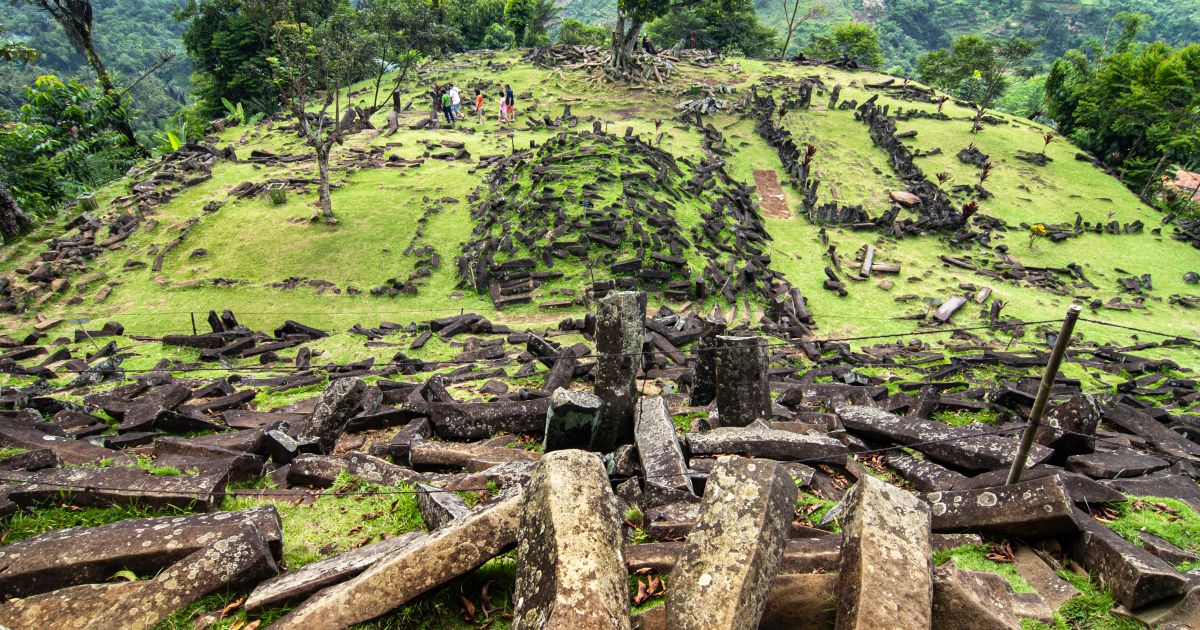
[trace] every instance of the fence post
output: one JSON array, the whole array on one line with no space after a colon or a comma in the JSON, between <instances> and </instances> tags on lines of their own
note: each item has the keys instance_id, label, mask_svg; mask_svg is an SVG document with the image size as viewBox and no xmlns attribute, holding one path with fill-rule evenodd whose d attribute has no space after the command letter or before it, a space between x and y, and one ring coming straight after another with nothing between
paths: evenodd
<instances>
[{"instance_id":1,"label":"fence post","mask_svg":"<svg viewBox=\"0 0 1200 630\"><path fill-rule=\"evenodd\" d=\"M193 332L193 336L196 336L198 334L194 312L190 312L191 323Z\"/></svg>"},{"instance_id":2,"label":"fence post","mask_svg":"<svg viewBox=\"0 0 1200 630\"><path fill-rule=\"evenodd\" d=\"M1025 428L1022 434L1021 441L1007 479L1007 484L1013 484L1019 481L1029 453L1035 438L1055 380L1081 310L1079 304L1072 304L1068 309L1049 359Z\"/></svg>"}]
</instances>

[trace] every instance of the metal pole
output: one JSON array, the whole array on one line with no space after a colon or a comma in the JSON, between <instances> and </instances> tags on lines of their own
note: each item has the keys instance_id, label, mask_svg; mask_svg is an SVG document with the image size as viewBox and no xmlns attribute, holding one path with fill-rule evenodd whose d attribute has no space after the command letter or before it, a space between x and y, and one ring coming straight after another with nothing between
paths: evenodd
<instances>
[{"instance_id":1,"label":"metal pole","mask_svg":"<svg viewBox=\"0 0 1200 630\"><path fill-rule=\"evenodd\" d=\"M1029 453L1033 444L1055 380L1072 335L1075 324L1081 312L1081 307L1077 304L1072 304L1068 309L1049 359L1038 391L1030 413L1028 423L1023 432L1020 444L1007 478L1007 484L1013 484L1019 481Z\"/></svg>"},{"instance_id":2,"label":"metal pole","mask_svg":"<svg viewBox=\"0 0 1200 630\"><path fill-rule=\"evenodd\" d=\"M196 323L195 316L194 312L190 312L191 322L193 332L193 336L197 336L197 328Z\"/></svg>"}]
</instances>

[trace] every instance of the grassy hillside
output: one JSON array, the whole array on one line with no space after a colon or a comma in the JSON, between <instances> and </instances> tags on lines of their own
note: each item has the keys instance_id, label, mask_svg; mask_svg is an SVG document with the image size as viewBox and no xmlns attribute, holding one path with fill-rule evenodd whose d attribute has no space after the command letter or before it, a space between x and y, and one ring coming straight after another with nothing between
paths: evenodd
<instances>
[{"instance_id":1,"label":"grassy hillside","mask_svg":"<svg viewBox=\"0 0 1200 630\"><path fill-rule=\"evenodd\" d=\"M964 291L963 285L989 286L1006 305L1003 314L1033 320L1058 318L1072 300L1110 299L1122 295L1117 278L1152 273L1154 283L1142 309L1099 311L1106 320L1179 334L1196 332L1195 312L1170 303L1169 295L1195 293L1182 276L1200 266L1195 250L1156 231L1162 219L1106 174L1075 158L1076 150L1062 139L1049 145L1050 164L1040 168L1015 159L1018 151L1039 152L1045 128L1011 117L970 135L969 110L947 103L948 121L920 119L899 122L899 131L917 131L912 147L943 152L918 160L925 173L948 172L946 187L974 183L979 169L956 160L955 154L972 142L996 164L985 186L994 195L980 203L980 214L1002 220L1009 228L992 232L992 245L1008 245L1008 253L1027 268L1063 268L1075 262L1095 288L1073 287L1062 293L991 279L943 263L939 254L993 260L993 250L952 248L941 236L894 238L832 225L825 230L845 267L854 267L853 253L867 243L876 246L876 260L903 266L891 280L851 281L846 298L821 288L828 259L818 226L798 214L799 203L775 152L734 107L764 76L818 77L826 87L840 85L842 98L862 101L875 94L883 105L932 111L936 106L896 100L863 85L881 79L878 75L735 59L714 68L681 67L670 88L650 90L597 85L586 75L525 65L516 51L494 57L466 55L425 68L422 79L473 86L480 82L511 83L518 93L521 117L558 116L566 103L581 120L598 116L614 134L629 128L644 138L655 138L655 119L663 119L661 148L694 163L703 158L701 133L676 119L675 105L693 85L729 84L728 108L707 120L725 135L730 155L726 167L732 177L752 185L755 169L775 169L791 209L791 218L766 218L773 263L807 297L823 336L913 331L920 323L895 317L927 313L933 302ZM350 163L358 151L381 147L384 158L419 159L444 140L463 143L472 160L427 159L417 168L338 168L333 203L340 220L336 227L310 221L316 189L290 194L285 205L273 205L264 197L234 200L228 194L239 183L310 177L316 168L310 160L277 166L219 160L209 181L183 190L147 215L153 222L98 258L61 293L23 315L5 315L0 326L27 330L40 318L119 318L133 335L191 332L191 314L230 308L250 327L268 328L287 318L342 331L356 323L421 321L466 309L508 322L556 322L573 309L539 310L537 302L495 312L487 295L460 286L453 261L473 229L468 200L485 175L476 158L545 142L556 130L498 129L494 117L482 126L469 121L452 130L406 128L428 114L421 86L412 85L400 132L390 138L370 129L349 137L333 159ZM817 94L809 110L789 111L781 121L798 141L816 144L815 173L822 181L817 200L861 203L873 217L888 208L887 193L901 187L851 109L826 110L827 95ZM284 122L225 130L214 139L217 146L232 146L243 160L256 150L282 155L308 153ZM1142 234L1084 235L1055 244L1044 238L1030 247L1027 224L1073 223L1077 214L1090 223L1143 221ZM425 222L424 239L442 259L442 265L421 281L416 295L373 297L369 291L392 278L406 279L420 261L406 251L419 224ZM0 272L12 272L43 250L37 239L57 236L68 218L1 252ZM181 244L164 257L161 273L149 270L157 250L178 236L189 220L197 221ZM129 189L125 180L98 192L102 211ZM979 323L982 308L971 303L956 315L953 324ZM79 291L73 282L98 271L107 276ZM570 270L563 286L581 286L585 269ZM1084 330L1089 338L1114 338L1114 330ZM102 302L95 297L108 283L114 286ZM224 203L215 213L203 210L213 200ZM373 122L386 128L382 111Z\"/></svg>"}]
</instances>

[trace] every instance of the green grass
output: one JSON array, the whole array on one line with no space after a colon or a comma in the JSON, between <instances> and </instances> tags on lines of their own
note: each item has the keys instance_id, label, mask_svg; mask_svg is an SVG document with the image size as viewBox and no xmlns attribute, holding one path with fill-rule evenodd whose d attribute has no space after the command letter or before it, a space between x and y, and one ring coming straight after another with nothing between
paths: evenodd
<instances>
[{"instance_id":1,"label":"green grass","mask_svg":"<svg viewBox=\"0 0 1200 630\"><path fill-rule=\"evenodd\" d=\"M1140 630L1146 627L1142 623L1116 614L1111 610L1115 602L1111 592L1093 583L1088 577L1066 570L1059 570L1058 575L1071 583L1081 593L1065 603L1055 612L1053 626L1031 620L1022 620L1022 630L1073 630L1077 629L1098 630Z\"/></svg>"},{"instance_id":2,"label":"green grass","mask_svg":"<svg viewBox=\"0 0 1200 630\"><path fill-rule=\"evenodd\" d=\"M1112 505L1120 516L1105 524L1123 537L1138 546L1143 546L1138 536L1143 531L1156 535L1185 551L1195 554L1200 554L1200 516L1185 503L1174 499L1158 497L1135 497L1131 496L1127 502Z\"/></svg>"},{"instance_id":3,"label":"green grass","mask_svg":"<svg viewBox=\"0 0 1200 630\"><path fill-rule=\"evenodd\" d=\"M1015 592L1035 592L1028 583L1016 570L1013 564L994 561L986 557L990 552L987 546L978 544L970 544L951 549L934 552L934 565L941 565L953 559L956 567L962 569L994 573L1005 578L1013 588Z\"/></svg>"},{"instance_id":4,"label":"green grass","mask_svg":"<svg viewBox=\"0 0 1200 630\"><path fill-rule=\"evenodd\" d=\"M283 525L284 561L290 570L318 560L401 533L424 529L424 523L411 488L405 485L383 486L366 483L343 471L332 488L310 503L296 504L291 500L232 496L227 497L220 509L228 511L273 504L279 512ZM349 494L339 497L337 492L372 492L393 493L373 495Z\"/></svg>"},{"instance_id":5,"label":"green grass","mask_svg":"<svg viewBox=\"0 0 1200 630\"><path fill-rule=\"evenodd\" d=\"M945 411L939 411L932 414L931 418L936 421L951 425L951 426L960 427L974 423L989 424L995 424L998 419L998 413L992 409L985 409L976 411L965 410Z\"/></svg>"},{"instance_id":6,"label":"green grass","mask_svg":"<svg viewBox=\"0 0 1200 630\"><path fill-rule=\"evenodd\" d=\"M798 496L796 507L798 517L807 524L813 527L817 527L828 511L837 505L837 501L821 498L807 492L801 491ZM840 524L836 519L831 525L831 531L840 533Z\"/></svg>"},{"instance_id":7,"label":"green grass","mask_svg":"<svg viewBox=\"0 0 1200 630\"><path fill-rule=\"evenodd\" d=\"M137 466L142 469L156 476L178 476L185 472L175 467L161 466L155 465L152 458L139 455L137 458ZM196 474L197 471L189 474Z\"/></svg>"},{"instance_id":8,"label":"green grass","mask_svg":"<svg viewBox=\"0 0 1200 630\"><path fill-rule=\"evenodd\" d=\"M18 455L29 452L29 450L27 449L16 447L0 447L0 460L6 459Z\"/></svg>"},{"instance_id":9,"label":"green grass","mask_svg":"<svg viewBox=\"0 0 1200 630\"><path fill-rule=\"evenodd\" d=\"M150 508L138 506L97 508L83 508L66 505L40 507L33 510L19 511L9 519L3 539L5 543L11 543L54 530L76 527L93 527L130 519L185 515L190 511L175 508Z\"/></svg>"}]
</instances>

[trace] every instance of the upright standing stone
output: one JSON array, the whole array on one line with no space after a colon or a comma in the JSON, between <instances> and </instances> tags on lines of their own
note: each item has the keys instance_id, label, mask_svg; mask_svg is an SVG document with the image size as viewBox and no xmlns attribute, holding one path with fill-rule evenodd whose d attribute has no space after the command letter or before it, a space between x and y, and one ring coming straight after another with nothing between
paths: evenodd
<instances>
[{"instance_id":1,"label":"upright standing stone","mask_svg":"<svg viewBox=\"0 0 1200 630\"><path fill-rule=\"evenodd\" d=\"M630 628L630 613L627 578L622 551L621 517L603 465L595 455L581 450L561 450L546 455L540 462L531 479L519 526L515 605L513 629Z\"/></svg>"},{"instance_id":2,"label":"upright standing stone","mask_svg":"<svg viewBox=\"0 0 1200 630\"><path fill-rule=\"evenodd\" d=\"M717 341L718 336L725 335L726 325L722 320L705 318L702 322L702 331L701 336L693 346L696 362L694 372L692 389L690 399L690 406L704 406L709 404L716 398L716 384L717 380L715 364Z\"/></svg>"},{"instance_id":3,"label":"upright standing stone","mask_svg":"<svg viewBox=\"0 0 1200 630\"><path fill-rule=\"evenodd\" d=\"M720 461L709 476L697 521L690 533L670 578L667 602L667 627L680 630L751 629L757 627L766 605L767 597L784 551L788 529L795 507L796 487L787 471L775 461L728 458Z\"/></svg>"},{"instance_id":4,"label":"upright standing stone","mask_svg":"<svg viewBox=\"0 0 1200 630\"><path fill-rule=\"evenodd\" d=\"M367 388L365 382L358 378L338 379L325 390L318 401L312 416L296 435L302 452L325 454L330 453L349 420L361 403Z\"/></svg>"},{"instance_id":5,"label":"upright standing stone","mask_svg":"<svg viewBox=\"0 0 1200 630\"><path fill-rule=\"evenodd\" d=\"M644 337L644 312L638 292L614 292L597 302L595 330L597 361L594 391L603 404L592 442L592 450L610 453L617 445L633 443L634 405L637 397L636 378L641 366Z\"/></svg>"},{"instance_id":6,"label":"upright standing stone","mask_svg":"<svg viewBox=\"0 0 1200 630\"><path fill-rule=\"evenodd\" d=\"M765 338L754 337L717 336L716 357L716 398L721 426L745 426L757 419L769 420L771 416L771 403L768 378L769 355L767 351Z\"/></svg>"},{"instance_id":7,"label":"upright standing stone","mask_svg":"<svg viewBox=\"0 0 1200 630\"><path fill-rule=\"evenodd\" d=\"M645 479L646 507L654 507L672 502L697 500L687 473L687 466L674 427L663 397L643 398L636 407L635 434L637 449Z\"/></svg>"},{"instance_id":8,"label":"upright standing stone","mask_svg":"<svg viewBox=\"0 0 1200 630\"><path fill-rule=\"evenodd\" d=\"M930 543L930 511L928 505L912 494L865 474L842 500L845 510L842 551L839 572L837 630L888 630L927 629L931 626L932 586L932 553Z\"/></svg>"},{"instance_id":9,"label":"upright standing stone","mask_svg":"<svg viewBox=\"0 0 1200 630\"><path fill-rule=\"evenodd\" d=\"M588 449L603 405L598 397L586 391L559 388L553 391L547 412L544 432L543 453L564 449Z\"/></svg>"}]
</instances>

